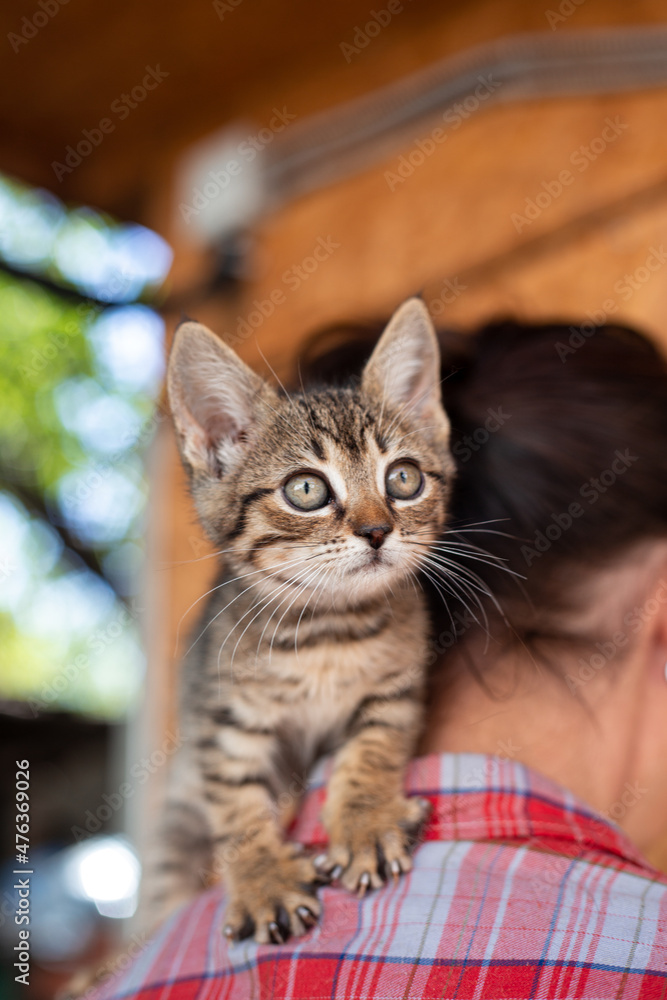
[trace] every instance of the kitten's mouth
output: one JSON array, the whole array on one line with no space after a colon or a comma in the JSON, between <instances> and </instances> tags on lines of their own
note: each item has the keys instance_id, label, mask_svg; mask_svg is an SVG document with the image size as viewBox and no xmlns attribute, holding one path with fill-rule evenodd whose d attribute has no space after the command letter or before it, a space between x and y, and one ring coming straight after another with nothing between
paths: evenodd
<instances>
[{"instance_id":1,"label":"kitten's mouth","mask_svg":"<svg viewBox=\"0 0 667 1000\"><path fill-rule=\"evenodd\" d=\"M369 555L364 567L365 569L376 570L379 568L387 565L387 561L382 552L378 550L373 550Z\"/></svg>"},{"instance_id":2,"label":"kitten's mouth","mask_svg":"<svg viewBox=\"0 0 667 1000\"><path fill-rule=\"evenodd\" d=\"M349 568L347 571L348 574L353 576L362 573L375 573L387 568L388 564L387 559L379 551L373 551L368 554L366 559L361 563Z\"/></svg>"}]
</instances>

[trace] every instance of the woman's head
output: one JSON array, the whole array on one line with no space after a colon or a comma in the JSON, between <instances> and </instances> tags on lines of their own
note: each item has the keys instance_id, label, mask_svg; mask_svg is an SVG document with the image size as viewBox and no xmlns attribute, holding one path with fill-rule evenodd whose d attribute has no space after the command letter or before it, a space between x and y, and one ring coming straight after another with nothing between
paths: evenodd
<instances>
[{"instance_id":1,"label":"woman's head","mask_svg":"<svg viewBox=\"0 0 667 1000\"><path fill-rule=\"evenodd\" d=\"M466 337L441 331L443 398L452 426L452 449L458 469L444 557L455 562L468 587L460 602L481 617L474 598L479 585L493 594L510 628L496 610L495 602L484 601L495 638L516 641L549 660L549 649L564 641L590 639L585 605L595 578L646 543L667 538L667 368L664 358L646 338L623 326L580 327L557 323L535 325L508 321L493 323ZM311 378L345 377L359 370L381 326L342 328L314 341L305 357L305 370ZM469 614L458 611L466 626L454 626L454 639L466 641L479 632ZM438 628L452 636L450 609L434 602ZM497 569L500 562L514 573ZM463 546L477 544L484 552Z\"/></svg>"}]
</instances>

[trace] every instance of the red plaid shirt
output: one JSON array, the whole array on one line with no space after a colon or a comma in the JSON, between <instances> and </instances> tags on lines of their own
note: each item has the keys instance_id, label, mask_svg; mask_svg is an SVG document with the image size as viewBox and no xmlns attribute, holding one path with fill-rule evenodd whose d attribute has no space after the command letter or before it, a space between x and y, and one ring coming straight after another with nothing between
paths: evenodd
<instances>
[{"instance_id":1,"label":"red plaid shirt","mask_svg":"<svg viewBox=\"0 0 667 1000\"><path fill-rule=\"evenodd\" d=\"M667 999L667 878L651 868L619 830L564 790L518 763L480 755L430 755L412 762L408 777L408 791L431 799L433 810L411 874L360 900L339 887L321 890L324 912L321 923L305 936L281 946L260 946L248 941L228 946L221 933L224 899L219 887L206 892L171 918L130 967L101 993L105 1000L262 1000L355 1000L359 998L491 1000L502 998L658 998ZM326 841L319 819L327 767L312 782L292 835L313 847Z\"/></svg>"}]
</instances>

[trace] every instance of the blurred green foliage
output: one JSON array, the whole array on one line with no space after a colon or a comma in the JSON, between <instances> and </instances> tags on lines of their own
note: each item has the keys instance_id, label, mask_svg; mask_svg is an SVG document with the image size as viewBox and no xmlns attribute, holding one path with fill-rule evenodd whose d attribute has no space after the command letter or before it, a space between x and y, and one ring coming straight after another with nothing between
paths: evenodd
<instances>
[{"instance_id":1,"label":"blurred green foliage","mask_svg":"<svg viewBox=\"0 0 667 1000\"><path fill-rule=\"evenodd\" d=\"M29 281L20 282L0 274L0 422L2 475L37 490L54 499L56 483L73 465L86 459L82 446L62 425L56 412L53 391L61 381L78 374L94 375L90 345L83 331L87 320L97 314L91 305L73 305L48 293Z\"/></svg>"},{"instance_id":2,"label":"blurred green foliage","mask_svg":"<svg viewBox=\"0 0 667 1000\"><path fill-rule=\"evenodd\" d=\"M0 272L0 698L27 700L36 714L58 707L111 718L119 717L134 703L145 665L138 632L142 611L137 598L146 492L143 457L155 425L154 407L162 370L162 323L146 306L109 306L17 276L10 251L36 261L46 232L56 249L65 232L70 256L90 286L95 284L88 253L92 239L108 238L112 262L97 270L107 283L113 266L118 268L121 298L159 268L153 260L144 265L139 250L155 248L160 238L141 227L126 226L119 234L88 210L78 210L73 221L54 197L0 182L0 255L10 260L10 267ZM34 231L32 239L17 223L17 205ZM2 229L4 208L11 224ZM83 241L78 249L73 233Z\"/></svg>"},{"instance_id":3,"label":"blurred green foliage","mask_svg":"<svg viewBox=\"0 0 667 1000\"><path fill-rule=\"evenodd\" d=\"M89 546L76 530L76 518L67 518L58 492L66 478L88 467L95 455L60 418L56 401L58 389L70 379L90 378L103 392L105 387L98 382L94 354L86 332L100 311L89 303L68 303L32 284L0 275L0 552L0 692L3 697L29 700L35 713L59 706L111 717L121 715L134 698L141 675L142 657L137 637L137 608L129 610L113 589L102 566L105 554L126 539L111 539L109 543ZM153 403L144 395L134 401L140 413L146 415Z\"/></svg>"}]
</instances>

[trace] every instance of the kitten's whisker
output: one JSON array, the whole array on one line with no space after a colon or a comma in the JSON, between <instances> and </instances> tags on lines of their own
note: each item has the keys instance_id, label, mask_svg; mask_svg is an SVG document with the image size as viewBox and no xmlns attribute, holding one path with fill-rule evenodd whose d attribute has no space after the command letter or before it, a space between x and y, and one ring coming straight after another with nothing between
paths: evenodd
<instances>
[{"instance_id":1,"label":"kitten's whisker","mask_svg":"<svg viewBox=\"0 0 667 1000\"><path fill-rule=\"evenodd\" d=\"M427 556L441 560L443 564L449 566L479 583L481 586L486 587L486 582L469 567L461 564L456 560L447 558L442 549L423 543L407 541L407 544L426 549ZM460 558L464 557L473 558L477 561L485 563L493 568L511 572L507 567L494 563L489 563L485 560L478 557L473 557L465 553L454 552L449 554Z\"/></svg>"},{"instance_id":2,"label":"kitten's whisker","mask_svg":"<svg viewBox=\"0 0 667 1000\"><path fill-rule=\"evenodd\" d=\"M491 564L503 569L503 564L508 563L508 559L489 552L480 547L458 543L447 542L439 543L435 542L432 546L436 550L450 553L460 558L471 558L475 557L485 559Z\"/></svg>"},{"instance_id":3,"label":"kitten's whisker","mask_svg":"<svg viewBox=\"0 0 667 1000\"><path fill-rule=\"evenodd\" d=\"M418 577L414 571L408 567L406 567L410 578L410 581L416 593L418 594L417 586L418 584L423 594L424 589Z\"/></svg>"},{"instance_id":4,"label":"kitten's whisker","mask_svg":"<svg viewBox=\"0 0 667 1000\"><path fill-rule=\"evenodd\" d=\"M260 647L267 629L274 615L289 597L289 592L270 614L264 626L257 645L255 655L255 663L257 663ZM285 588L278 589L277 593L273 592L270 598L260 610L260 614L269 607L274 597L278 597L282 593L290 586L294 585L300 588L299 593L304 580L294 577ZM307 582L312 573L306 579ZM253 617L252 621L256 620ZM255 618L259 616L256 614ZM232 663L233 665L233 656Z\"/></svg>"},{"instance_id":5,"label":"kitten's whisker","mask_svg":"<svg viewBox=\"0 0 667 1000\"><path fill-rule=\"evenodd\" d=\"M440 554L447 552L459 558L473 560L484 564L492 568L497 569L522 579L527 579L524 575L501 563L501 557L495 557L492 553L488 559L473 553L452 549L448 547L447 543L430 543L413 542L412 544L423 546ZM467 567L459 567L464 570Z\"/></svg>"},{"instance_id":6,"label":"kitten's whisker","mask_svg":"<svg viewBox=\"0 0 667 1000\"><path fill-rule=\"evenodd\" d=\"M167 570L176 566L188 565L210 559L234 550L230 549L226 550L222 549L203 556L188 560L182 560L161 564L158 568L162 570Z\"/></svg>"},{"instance_id":7,"label":"kitten's whisker","mask_svg":"<svg viewBox=\"0 0 667 1000\"><path fill-rule=\"evenodd\" d=\"M420 424L419 428L408 432L404 435L397 439L391 442L395 447L406 438L410 436L418 435L422 433L426 430L428 430L439 426L435 424L427 425L422 425Z\"/></svg>"},{"instance_id":8,"label":"kitten's whisker","mask_svg":"<svg viewBox=\"0 0 667 1000\"><path fill-rule=\"evenodd\" d=\"M458 579L461 585L465 580L467 586L479 591L493 600L495 599L485 582L475 573L467 567L461 566L457 563L447 558L440 553L429 552L422 557L432 565L436 564L440 566L442 571L447 574L448 578Z\"/></svg>"},{"instance_id":9,"label":"kitten's whisker","mask_svg":"<svg viewBox=\"0 0 667 1000\"><path fill-rule=\"evenodd\" d=\"M492 597L491 593L483 584L480 586L463 576L459 576L449 565L444 564L433 557L425 557L434 571L439 571L442 576L446 578L453 586L457 586L465 591L475 602L486 619L486 613L483 605L476 593L481 593L488 597Z\"/></svg>"},{"instance_id":10,"label":"kitten's whisker","mask_svg":"<svg viewBox=\"0 0 667 1000\"><path fill-rule=\"evenodd\" d=\"M317 440L318 433L312 414L308 397L304 386L300 364L298 361L297 368L302 394L302 398L308 414L313 433Z\"/></svg>"},{"instance_id":11,"label":"kitten's whisker","mask_svg":"<svg viewBox=\"0 0 667 1000\"><path fill-rule=\"evenodd\" d=\"M430 553L425 557L432 562L436 562L444 568L446 572L450 573L455 576L460 574L460 579L467 579L473 585L477 585L477 589L489 596L491 595L483 579L467 567L460 566L459 564L439 554Z\"/></svg>"},{"instance_id":12,"label":"kitten's whisker","mask_svg":"<svg viewBox=\"0 0 667 1000\"><path fill-rule=\"evenodd\" d=\"M295 654L298 660L298 637L299 627L304 614L307 609L310 602L315 595L318 594L318 601L326 581L335 567L331 566L326 568L324 576L317 584L315 589L306 602L298 619L295 631L295 643L294 641ZM311 623L312 623L317 603L316 601L311 614Z\"/></svg>"},{"instance_id":13,"label":"kitten's whisker","mask_svg":"<svg viewBox=\"0 0 667 1000\"><path fill-rule=\"evenodd\" d=\"M483 547L471 542L467 542L447 540L437 541L432 544L449 547L452 551L459 549L464 550L470 550L485 555L492 559L505 562L509 561L507 557L501 556L491 552Z\"/></svg>"},{"instance_id":14,"label":"kitten's whisker","mask_svg":"<svg viewBox=\"0 0 667 1000\"><path fill-rule=\"evenodd\" d=\"M226 549L222 549L194 559L175 561L168 563L161 564L158 568L162 570L167 570L175 566L188 565L213 558L224 554L233 553L239 555L243 553L248 553L254 551L254 545L246 547L234 547ZM309 547L317 547L318 543L300 543L284 542L283 545L290 549Z\"/></svg>"},{"instance_id":15,"label":"kitten's whisker","mask_svg":"<svg viewBox=\"0 0 667 1000\"><path fill-rule=\"evenodd\" d=\"M431 574L424 570L424 563L425 557L423 553L417 553L418 565L421 572L423 572L435 587L442 600L454 630L455 628L453 617L446 597L443 593L441 587ZM442 585L446 586L449 594L456 598L457 594L449 588L447 580L441 580Z\"/></svg>"},{"instance_id":16,"label":"kitten's whisker","mask_svg":"<svg viewBox=\"0 0 667 1000\"><path fill-rule=\"evenodd\" d=\"M275 597L294 586L300 586L301 580L298 569L297 572L287 580L281 581L283 585L273 589L268 596L261 597L259 601L236 622L232 631L242 622L244 618L260 604L264 602L258 613L252 618L239 637L232 655L232 664L233 662L235 653L241 640L250 626L260 614L270 606ZM225 641L226 642L232 632L229 632ZM264 634L263 631L260 637L260 643ZM311 573L307 571L309 577ZM302 560L306 562L309 560Z\"/></svg>"},{"instance_id":17,"label":"kitten's whisker","mask_svg":"<svg viewBox=\"0 0 667 1000\"><path fill-rule=\"evenodd\" d=\"M455 633L456 628L446 595L442 590L442 586L445 586L448 594L458 600L462 598L446 584L444 580L435 578L432 573L420 563L420 572L422 572L435 588L440 596L449 616L452 627Z\"/></svg>"},{"instance_id":18,"label":"kitten's whisker","mask_svg":"<svg viewBox=\"0 0 667 1000\"><path fill-rule=\"evenodd\" d=\"M410 537L418 537L428 536L428 541L420 543L428 545L445 545L460 548L464 548L479 552L495 559L506 558L498 556L481 546L469 541L463 541L440 538L434 538L430 529L411 531Z\"/></svg>"},{"instance_id":19,"label":"kitten's whisker","mask_svg":"<svg viewBox=\"0 0 667 1000\"><path fill-rule=\"evenodd\" d=\"M218 674L220 669L222 651L229 638L246 617L259 607L259 610L248 623L240 637L234 649L230 663L230 673L233 679L233 657L240 641L248 628L262 612L268 608L274 599L291 586L298 577L292 577L292 578L273 590L268 596L264 595L254 604L239 618L228 632L218 652Z\"/></svg>"},{"instance_id":20,"label":"kitten's whisker","mask_svg":"<svg viewBox=\"0 0 667 1000\"><path fill-rule=\"evenodd\" d=\"M465 585L469 593L471 588L489 598L505 623L509 626L509 623L501 606L492 591L488 589L484 581L470 570L448 560L444 560L444 562L440 563L441 573L446 573L449 579L453 581L458 581L459 588ZM443 559L443 557L430 556L425 557L430 560L434 560ZM485 615L487 615L481 604L478 598L476 600ZM470 578L466 580L464 576L458 574L463 573Z\"/></svg>"},{"instance_id":21,"label":"kitten's whisker","mask_svg":"<svg viewBox=\"0 0 667 1000\"><path fill-rule=\"evenodd\" d=\"M242 579L246 579L261 573L265 573L268 578L275 575L283 569L307 560L302 557L281 565L272 572L268 573L261 568L250 573L242 574L229 580L215 586L195 600L183 614L180 619L177 628L174 653L176 651L180 637L180 631L183 620L193 607L206 597L223 587ZM209 622L187 650L185 655L187 655L212 623L224 610L255 585L255 581L218 612Z\"/></svg>"},{"instance_id":22,"label":"kitten's whisker","mask_svg":"<svg viewBox=\"0 0 667 1000\"><path fill-rule=\"evenodd\" d=\"M448 551L463 558L474 558L474 556L463 550L468 550L491 561L490 563L509 572L515 572L499 564L509 562L508 557L500 556L477 544L466 541L455 541L440 539L433 540L432 538L425 542L418 541L413 537L417 535L431 534L430 529L423 529L412 532L407 538L408 541L428 548L443 551Z\"/></svg>"},{"instance_id":23,"label":"kitten's whisker","mask_svg":"<svg viewBox=\"0 0 667 1000\"><path fill-rule=\"evenodd\" d=\"M266 357L258 342L257 344L258 350L265 363L268 367L282 390L288 402L293 413L299 420L303 427L307 429L307 426L302 415L296 407L292 396L288 391L275 370Z\"/></svg>"},{"instance_id":24,"label":"kitten's whisker","mask_svg":"<svg viewBox=\"0 0 667 1000\"><path fill-rule=\"evenodd\" d=\"M405 415L415 407L421 404L424 398L432 392L432 386L429 385L413 399L403 404L396 412L395 416L385 433L388 435L394 427L398 423L403 419ZM440 385L450 376L447 376L440 380Z\"/></svg>"},{"instance_id":25,"label":"kitten's whisker","mask_svg":"<svg viewBox=\"0 0 667 1000\"><path fill-rule=\"evenodd\" d=\"M460 559L468 559L489 567L493 569L501 571L520 580L526 580L525 576L500 562L493 562L478 556L467 553L442 549L435 549L436 553L443 556L448 555L454 557L455 564L462 570L466 569L470 572L470 568L457 561Z\"/></svg>"},{"instance_id":26,"label":"kitten's whisker","mask_svg":"<svg viewBox=\"0 0 667 1000\"><path fill-rule=\"evenodd\" d=\"M207 624L190 648L194 645L213 622L228 608L238 599L254 587L258 585L258 581L254 581L249 586L242 591L218 612ZM281 564L274 571L266 573L265 579L269 580L279 575L285 568L310 561L314 557L311 556L285 564ZM243 619L248 614L255 608L265 599L266 595L262 594L249 610L245 612L233 627L232 632ZM292 577L286 582L281 580L280 583L289 586L296 577ZM280 590L280 584L279 587L274 589L271 593L275 593L275 590Z\"/></svg>"},{"instance_id":27,"label":"kitten's whisker","mask_svg":"<svg viewBox=\"0 0 667 1000\"><path fill-rule=\"evenodd\" d=\"M284 611L277 623L272 634L269 647L269 665L271 667L273 646L278 629L281 623L295 602L316 579L319 574L324 571L324 567L320 566L315 571L305 582Z\"/></svg>"},{"instance_id":28,"label":"kitten's whisker","mask_svg":"<svg viewBox=\"0 0 667 1000\"><path fill-rule=\"evenodd\" d=\"M449 534L458 535L474 533L478 533L493 534L505 538L516 541L520 540L518 536L505 532L492 529L470 526L472 527L466 527L454 529L446 529L444 533L445 535ZM479 522L479 524L492 523L508 519L494 519L487 522Z\"/></svg>"},{"instance_id":29,"label":"kitten's whisker","mask_svg":"<svg viewBox=\"0 0 667 1000\"><path fill-rule=\"evenodd\" d=\"M322 585L316 601L311 612L311 623L312 623L319 601L324 589ZM336 565L335 560L329 569L329 575L335 577L338 568Z\"/></svg>"},{"instance_id":30,"label":"kitten's whisker","mask_svg":"<svg viewBox=\"0 0 667 1000\"><path fill-rule=\"evenodd\" d=\"M462 603L466 611L486 634L489 639L488 618L481 602L475 593L464 587L463 581L443 572L442 568L437 566L431 566L431 571L436 574L441 583L448 586L448 589L452 596ZM475 612L466 599L468 597L475 601L481 612L485 622L482 623ZM434 576L422 566L422 572L430 579L432 584L437 586ZM454 635L457 630L450 615Z\"/></svg>"},{"instance_id":31,"label":"kitten's whisker","mask_svg":"<svg viewBox=\"0 0 667 1000\"><path fill-rule=\"evenodd\" d=\"M459 536L464 534L479 533L492 534L512 540L521 540L515 535L495 529L481 527L484 525L498 523L510 520L509 518L495 518L477 522L471 522L466 525L455 527L449 526L441 530L442 537L450 535ZM431 528L425 528L415 532L415 534L422 534L431 533Z\"/></svg>"},{"instance_id":32,"label":"kitten's whisker","mask_svg":"<svg viewBox=\"0 0 667 1000\"><path fill-rule=\"evenodd\" d=\"M446 531L459 531L466 530L469 528L475 528L479 526L494 523L499 523L510 520L509 516L508 517L500 518L487 519L476 522L468 522L464 525L456 527L450 525Z\"/></svg>"},{"instance_id":33,"label":"kitten's whisker","mask_svg":"<svg viewBox=\"0 0 667 1000\"><path fill-rule=\"evenodd\" d=\"M256 658L258 657L261 644L267 629L272 619L273 615L277 609L283 605L284 601L273 611L265 624L258 642L256 652ZM298 586L302 585L303 579L295 577L290 581ZM289 595L286 596L286 601Z\"/></svg>"},{"instance_id":34,"label":"kitten's whisker","mask_svg":"<svg viewBox=\"0 0 667 1000\"><path fill-rule=\"evenodd\" d=\"M388 428L385 434L389 434L395 425L402 420L406 413L422 402L422 399L432 391L431 385L428 385L418 396L413 399L408 400L404 403L395 411L395 415Z\"/></svg>"}]
</instances>

